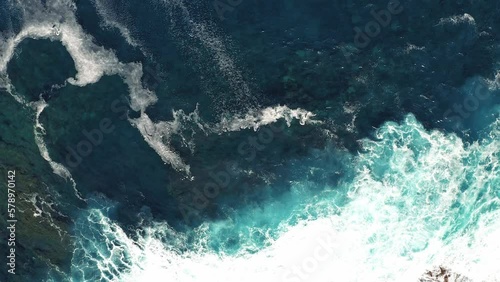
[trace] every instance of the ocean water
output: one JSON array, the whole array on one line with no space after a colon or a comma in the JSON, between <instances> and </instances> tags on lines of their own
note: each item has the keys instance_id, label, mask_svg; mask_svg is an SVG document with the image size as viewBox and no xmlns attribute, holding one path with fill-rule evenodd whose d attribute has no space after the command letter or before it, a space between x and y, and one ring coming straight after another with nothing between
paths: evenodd
<instances>
[{"instance_id":1,"label":"ocean water","mask_svg":"<svg viewBox=\"0 0 500 282\"><path fill-rule=\"evenodd\" d=\"M0 0L0 167L7 180L7 171L16 170L16 194L15 273L9 272L7 240L3 241L1 281L326 281L500 281L500 39L500 5L495 1L388 1L278 0L274 1L96 0ZM10 238L6 190L1 196L1 238Z\"/></svg>"}]
</instances>

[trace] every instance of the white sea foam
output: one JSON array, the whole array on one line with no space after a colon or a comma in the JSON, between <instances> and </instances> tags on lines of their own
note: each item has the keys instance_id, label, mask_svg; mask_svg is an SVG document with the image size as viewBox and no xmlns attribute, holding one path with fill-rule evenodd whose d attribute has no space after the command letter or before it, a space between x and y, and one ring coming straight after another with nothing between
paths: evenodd
<instances>
[{"instance_id":1,"label":"white sea foam","mask_svg":"<svg viewBox=\"0 0 500 282\"><path fill-rule=\"evenodd\" d=\"M173 111L173 121L152 121L145 112L146 108L157 101L156 95L151 91L143 87L141 81L143 74L142 66L138 63L122 64L112 52L94 44L92 37L84 32L77 22L71 5L56 2L55 10L60 12L53 22L50 17L42 17L41 11L35 11L35 22L27 22L21 32L8 40L7 47L3 54L0 71L5 73L6 65L13 55L16 46L23 40L27 38L46 38L59 41L64 45L74 61L77 71L76 77L68 79L69 83L80 86L97 82L104 75L119 74L128 86L131 98L130 105L133 110L142 112L138 119L130 119L132 125L139 129L145 140L159 155L163 161L169 164L175 169L189 174L189 167L168 143L173 134L177 134L188 143L190 142L182 135L181 128L183 122L193 122L201 129L207 128L214 129L210 126L204 125L199 120L195 122L192 118L199 118L196 112L186 116L182 111ZM272 108L267 108L261 111L251 110L243 117L230 118L226 117L214 128L217 132L233 131L248 128L256 129L263 125L271 124L282 118L286 120L288 124L294 119L298 119L301 124L314 123L311 119L313 114L301 109L290 109L284 105ZM234 88L243 89L244 95L250 95L250 91L225 50L220 40L212 36L201 26L196 26L191 29L201 41L211 48L221 69L234 84ZM182 2L171 2L180 7L185 15L189 20L189 13ZM190 143L189 146L192 151L195 145ZM54 11L47 11L46 13L54 13Z\"/></svg>"},{"instance_id":2,"label":"white sea foam","mask_svg":"<svg viewBox=\"0 0 500 282\"><path fill-rule=\"evenodd\" d=\"M276 240L268 238L271 245L255 253L245 251L247 237L242 234L237 241L243 248L235 255L225 255L213 251L207 241L210 235L223 241L226 234L222 226L238 224L237 221L208 222L209 228L199 228L193 243L186 234L173 231L166 223L157 223L145 228L136 241L127 236L124 231L98 209L91 210L88 219L99 231L104 240L112 242L111 255L100 257L85 266L92 270L97 268L110 281L149 281L161 277L181 282L208 279L216 281L313 281L317 282L340 281L416 281L428 270L441 265L475 281L499 281L500 245L497 240L500 235L500 200L498 194L500 167L499 119L491 128L491 137L472 144L464 144L460 138L435 131L428 132L410 115L402 124L386 123L377 133L377 140L363 140L364 151L355 159L354 168L356 172L354 179L348 179L330 193L319 197L301 198L304 202L300 209L293 209L305 219L287 227L285 220L280 228L282 234ZM77 258L108 252L101 249L107 245L78 236ZM278 215L287 202L279 201L274 205L266 205L265 209L250 210L249 215L256 222ZM292 184L292 190L306 191L309 184L305 182ZM316 218L310 216L327 207L328 216ZM127 268L126 272L112 271L119 266ZM73 269L84 271L76 260ZM467 190L461 191L463 185L467 186Z\"/></svg>"},{"instance_id":3,"label":"white sea foam","mask_svg":"<svg viewBox=\"0 0 500 282\"><path fill-rule=\"evenodd\" d=\"M145 112L139 118L130 120L132 124L139 130L147 143L154 149L164 162L171 164L174 169L185 172L188 176L190 168L170 146L170 139L173 134L179 133L180 127L182 126L182 122L177 118L184 117L190 117L180 113L176 116L174 111L175 120L170 122L160 122L154 123Z\"/></svg>"},{"instance_id":4,"label":"white sea foam","mask_svg":"<svg viewBox=\"0 0 500 282\"><path fill-rule=\"evenodd\" d=\"M359 110L359 105L358 105L346 103L343 106L344 113L348 115L351 115L351 120L348 124L344 125L348 132L354 132L356 131L356 127L355 124Z\"/></svg>"},{"instance_id":5,"label":"white sea foam","mask_svg":"<svg viewBox=\"0 0 500 282\"><path fill-rule=\"evenodd\" d=\"M418 46L408 43L407 43L406 47L403 52L406 54L408 54L414 51L424 51L425 49L425 47L423 46Z\"/></svg>"},{"instance_id":6,"label":"white sea foam","mask_svg":"<svg viewBox=\"0 0 500 282\"><path fill-rule=\"evenodd\" d=\"M122 23L120 23L119 16L112 6L114 4L108 0L92 0L92 2L103 22L105 27L112 28L116 28L125 39L126 39L127 43L134 47L141 47L140 42L135 39L129 29ZM119 15L122 17L124 15Z\"/></svg>"},{"instance_id":7,"label":"white sea foam","mask_svg":"<svg viewBox=\"0 0 500 282\"><path fill-rule=\"evenodd\" d=\"M60 238L61 238L68 233L57 225L52 217L52 214L56 214L61 217L66 217L54 208L54 201L43 198L37 193L32 194L27 194L26 202L30 202L34 210L33 217L39 217L41 221L55 229L58 233Z\"/></svg>"},{"instance_id":8,"label":"white sea foam","mask_svg":"<svg viewBox=\"0 0 500 282\"><path fill-rule=\"evenodd\" d=\"M102 20L103 21L101 25L105 28L112 29L117 29L128 44L134 47L139 49L144 55L150 59L154 58L151 54L144 45L137 37L127 26L132 23L131 16L126 12L121 10L117 11L112 7L113 3L108 0L92 0L92 2Z\"/></svg>"},{"instance_id":9,"label":"white sea foam","mask_svg":"<svg viewBox=\"0 0 500 282\"><path fill-rule=\"evenodd\" d=\"M6 74L2 74L0 71L0 88L4 89L7 93L8 93L19 103L23 105L26 105L26 100L21 96L16 93L12 84L9 78Z\"/></svg>"},{"instance_id":10,"label":"white sea foam","mask_svg":"<svg viewBox=\"0 0 500 282\"><path fill-rule=\"evenodd\" d=\"M243 116L231 116L222 118L220 122L213 124L206 123L201 119L197 108L192 112L188 114L181 110L173 111L173 121L165 121L153 122L145 112L138 118L129 120L136 128L138 128L145 140L161 157L164 162L171 164L174 169L185 172L189 176L189 167L173 149L170 144L171 137L175 135L180 137L184 146L189 148L193 153L195 149L195 145L190 137L197 132L201 132L205 134L213 133L218 134L225 132L236 131L251 128L255 130L262 126L274 123L283 118L290 127L292 120L298 120L301 125L310 124L316 124L321 122L313 119L315 115L311 112L301 109L291 109L286 106L278 106L274 107L269 107L259 111L252 110Z\"/></svg>"},{"instance_id":11,"label":"white sea foam","mask_svg":"<svg viewBox=\"0 0 500 282\"><path fill-rule=\"evenodd\" d=\"M469 14L465 13L462 15L457 15L445 18L440 19L439 24L438 22L439 25L444 24L453 24L453 25L461 23L468 23L474 26L476 25L475 19Z\"/></svg>"},{"instance_id":12,"label":"white sea foam","mask_svg":"<svg viewBox=\"0 0 500 282\"><path fill-rule=\"evenodd\" d=\"M41 155L49 164L55 174L71 182L76 195L80 200L84 200L82 196L76 187L76 183L68 169L63 165L52 160L50 156L43 137L46 133L44 128L39 121L40 114L44 111L43 110L49 105L42 99L36 102L32 102L29 104L36 112L35 122L34 129L35 141L39 149Z\"/></svg>"},{"instance_id":13,"label":"white sea foam","mask_svg":"<svg viewBox=\"0 0 500 282\"><path fill-rule=\"evenodd\" d=\"M256 110L251 110L242 117L237 116L229 117L223 117L219 123L214 127L216 132L238 131L244 129L252 128L255 130L262 126L277 122L281 119L285 120L288 126L290 126L293 120L298 120L301 125L322 123L313 119L315 115L314 113L299 108L295 109L290 109L287 105L281 106L269 107L258 111Z\"/></svg>"},{"instance_id":14,"label":"white sea foam","mask_svg":"<svg viewBox=\"0 0 500 282\"><path fill-rule=\"evenodd\" d=\"M93 38L84 32L82 28L77 22L74 12L75 8L73 2L63 0L47 1L47 8L37 1L24 1L19 3L23 11L24 25L21 31L17 34L3 40L0 56L0 73L3 77L2 81L9 82L6 73L7 64L12 59L15 49L19 43L28 38L39 39L47 39L60 41L67 50L74 61L77 72L75 78L69 78L67 82L79 86L84 86L96 82L104 75L120 75L128 86L130 94L130 105L133 110L143 112L150 105L156 103L157 99L156 95L151 91L142 87L141 79L143 75L141 63L121 63L113 52L96 45ZM21 97L15 96L18 101L25 103ZM62 169L55 165L59 173L64 173ZM40 103L38 109L43 110Z\"/></svg>"},{"instance_id":15,"label":"white sea foam","mask_svg":"<svg viewBox=\"0 0 500 282\"><path fill-rule=\"evenodd\" d=\"M133 110L141 112L141 116L130 121L134 126L138 128L146 141L159 155L162 159L179 171L189 172L189 167L169 145L169 140L172 134L180 134L181 138L186 139L178 129L184 113L174 111L174 120L153 122L145 112L147 107L157 102L156 94L143 87L141 81L143 71L140 63L123 63L118 60L114 52L96 45L92 36L86 34L77 22L74 12L76 8L73 2L66 0L57 0L47 1L46 7L36 1L28 1L18 3L23 8L24 26L19 33L3 40L0 58L0 73L7 82L6 67L19 43L28 38L57 40L61 42L74 61L77 72L76 76L67 80L71 84L83 86L97 82L104 75L120 75L128 86L130 94L130 105ZM182 1L164 1L165 5L181 9L185 21L194 36L208 49L213 53L216 62L221 72L229 81L233 90L245 103L253 99L249 87L225 48L222 40L212 33L205 24L195 23L192 19L189 12ZM301 124L311 123L312 113L300 109L292 110L285 106L264 109L260 113L255 108L255 103L248 107L250 112L243 118L225 118L215 127L219 132L239 130L247 128L257 128L263 125L269 124L283 118L290 124L292 119L298 119ZM99 0L93 2L105 20L113 22L108 2ZM24 104L24 100L18 96L14 97ZM59 173L63 173L63 169L58 168ZM200 128L205 126L198 123ZM190 144L191 149L195 146Z\"/></svg>"},{"instance_id":16,"label":"white sea foam","mask_svg":"<svg viewBox=\"0 0 500 282\"><path fill-rule=\"evenodd\" d=\"M5 73L7 64L13 56L15 49L20 42L28 38L57 40L63 44L74 61L77 72L76 77L67 80L74 85L83 86L96 82L104 75L112 75L117 74L123 77L129 87L131 98L131 105L134 110L143 110L148 106L156 102L157 98L151 91L143 88L141 83L142 71L142 66L138 63L131 63L127 64L119 62L114 52L94 44L94 39L83 31L82 27L77 22L71 4L73 2L65 1L54 1L51 6L52 10L46 10L42 8L29 17L20 33L6 40L5 47L2 51L0 66L0 73ZM57 16L53 15L58 12Z\"/></svg>"},{"instance_id":17,"label":"white sea foam","mask_svg":"<svg viewBox=\"0 0 500 282\"><path fill-rule=\"evenodd\" d=\"M182 13L183 22L180 24L188 27L188 34L183 33L179 33L176 29L177 22L173 21L172 28L173 34L177 35L179 39L178 41L195 39L200 43L212 54L212 58L221 74L228 82L233 95L242 103L246 104L247 109L258 107L258 101L256 101L256 94L252 92L241 71L228 51L229 42L218 36L213 27L194 18L186 6L183 0L159 0L170 13L170 18L174 18L174 14L178 12Z\"/></svg>"}]
</instances>

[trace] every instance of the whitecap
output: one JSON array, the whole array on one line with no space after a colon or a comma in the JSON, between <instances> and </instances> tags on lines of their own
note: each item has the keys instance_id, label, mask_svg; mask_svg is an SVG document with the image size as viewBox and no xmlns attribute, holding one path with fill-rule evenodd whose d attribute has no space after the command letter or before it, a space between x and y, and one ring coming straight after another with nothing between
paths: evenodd
<instances>
[{"instance_id":1,"label":"whitecap","mask_svg":"<svg viewBox=\"0 0 500 282\"><path fill-rule=\"evenodd\" d=\"M499 140L488 138L468 145L455 135L427 130L410 114L401 123L387 122L377 132L377 140L362 140L363 151L354 159L355 178L342 181L339 187L332 187L331 193L323 193L321 197L298 195L304 204L292 207L292 213L304 219L292 224L288 223L291 218L284 218L278 230L279 236L267 236L267 246L256 252L247 251L249 237L240 233L237 241L242 248L234 256L218 252L212 248L215 239L223 241L230 235L224 226L242 224L266 234L270 231L255 224L269 218L274 218L290 207L290 201L277 200L275 204L267 203L265 209L255 207L247 210L250 222L229 219L215 222L207 222L195 231L194 243L188 234L175 231L165 223L155 223L144 227L135 241L99 209L92 209L83 226L90 224L101 231L98 240L92 240L92 247L87 248L85 233L77 237L80 246L72 269L83 271L100 269L102 277L111 277L110 281L146 281L160 277L177 281L197 281L208 278L218 281L373 281L396 281L419 280L426 270L438 265L442 265L475 281L497 281L500 276L497 262L500 258L500 219L499 199L496 189L499 183ZM77 259L94 256L94 250L100 250L99 254L113 250L111 259L99 258L87 261L84 269ZM305 192L310 184L306 182L293 183L292 188L300 193ZM493 137L498 136L498 119L491 129ZM112 247L105 251L106 245L98 242L112 242ZM114 272L121 265L126 271ZM325 212L326 216L311 216Z\"/></svg>"}]
</instances>

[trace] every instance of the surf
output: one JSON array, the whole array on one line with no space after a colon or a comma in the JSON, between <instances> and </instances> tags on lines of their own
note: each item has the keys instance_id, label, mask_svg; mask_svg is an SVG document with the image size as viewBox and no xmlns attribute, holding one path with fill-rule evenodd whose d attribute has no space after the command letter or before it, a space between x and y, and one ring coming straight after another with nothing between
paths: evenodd
<instances>
[{"instance_id":1,"label":"surf","mask_svg":"<svg viewBox=\"0 0 500 282\"><path fill-rule=\"evenodd\" d=\"M227 219L205 223L189 232L174 231L166 222L145 223L133 238L128 235L106 214L113 204L102 202L82 215L80 226L91 226L93 236L90 249L83 243L89 238L85 228L77 229L80 246L74 254L74 276L80 270L95 279L105 279L109 281L144 281L158 277L169 277L178 281L198 281L208 276L220 281L254 281L258 279L284 281L389 281L417 280L434 267L443 266L475 281L495 281L500 275L495 263L500 257L500 250L496 240L500 234L500 198L495 188L499 183L499 132L500 118L496 120L482 139L469 145L453 134L445 134L436 130L428 131L410 113L401 123L387 122L375 132L376 140L362 139L363 149L358 155L350 156L344 151L346 160L353 162L348 166L356 177L343 179L337 187L322 187L319 194L314 193L320 184L304 180L293 184L289 194L265 203L230 213ZM330 169L326 164L315 164L323 171ZM111 254L96 257L92 254Z\"/></svg>"}]
</instances>

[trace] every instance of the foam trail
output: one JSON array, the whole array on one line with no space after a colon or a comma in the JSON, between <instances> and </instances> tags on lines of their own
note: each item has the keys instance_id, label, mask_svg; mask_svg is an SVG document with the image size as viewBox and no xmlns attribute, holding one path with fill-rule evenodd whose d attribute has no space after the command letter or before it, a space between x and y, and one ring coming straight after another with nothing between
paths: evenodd
<instances>
[{"instance_id":1,"label":"foam trail","mask_svg":"<svg viewBox=\"0 0 500 282\"><path fill-rule=\"evenodd\" d=\"M154 123L146 113L142 113L140 117L136 119L131 119L130 121L141 133L145 140L157 153L165 163L171 164L174 169L185 172L189 177L190 173L190 166L185 164L181 157L168 146L170 137L175 133L180 123L176 119L172 122L160 122Z\"/></svg>"},{"instance_id":2,"label":"foam trail","mask_svg":"<svg viewBox=\"0 0 500 282\"><path fill-rule=\"evenodd\" d=\"M259 111L251 110L243 116L223 117L219 123L213 124L209 124L202 121L197 108L192 113L186 114L181 110L173 111L174 120L166 122L166 121L153 122L145 112L138 118L129 120L136 128L138 128L145 140L161 157L164 162L171 164L174 169L185 172L187 176L190 176L190 168L170 146L170 140L172 136L176 135L181 137L184 145L194 152L195 144L184 136L184 131L189 131L192 135L196 133L195 129L200 131L206 134L211 133L220 134L224 132L237 131L244 129L252 128L255 130L262 126L274 123L281 119L285 120L289 127L294 119L298 120L301 125L322 123L319 121L313 120L314 114L302 109L291 109L286 106L277 106L263 109Z\"/></svg>"},{"instance_id":3,"label":"foam trail","mask_svg":"<svg viewBox=\"0 0 500 282\"><path fill-rule=\"evenodd\" d=\"M74 3L70 1L47 1L46 7L39 2L26 0L18 3L23 8L25 21L23 28L19 33L8 38L1 44L0 63L0 75L7 78L6 69L17 45L26 38L58 40L62 43L74 61L77 72L76 76L67 80L72 85L83 86L97 82L104 75L120 75L128 86L130 97L130 107L144 115L134 123L139 129L150 125L151 119L144 113L147 107L157 102L157 97L153 92L143 87L141 79L143 75L142 65L138 63L121 63L113 52L94 44L94 40L90 35L86 34L76 20ZM152 142L148 142L160 155L163 160L168 162L172 161L171 165L179 171L186 171L188 167L181 167L179 159L180 157L174 154L172 150L163 146L161 150L156 150L158 146L153 139ZM147 135L143 135L146 141L152 139ZM140 130L141 134L145 134L144 130ZM141 122L146 123L141 126Z\"/></svg>"},{"instance_id":4,"label":"foam trail","mask_svg":"<svg viewBox=\"0 0 500 282\"><path fill-rule=\"evenodd\" d=\"M143 74L141 64L137 63L130 63L126 64L119 62L114 52L107 50L102 47L94 45L92 37L84 32L81 26L77 23L73 12L68 7L53 5L54 11L47 11L48 15L43 14L36 17L36 21L32 23L28 21L24 26L20 33L15 36L8 39L5 43L6 47L2 50L0 64L0 73L5 73L7 64L11 59L18 44L26 38L58 40L63 44L74 61L77 72L75 78L69 78L67 82L79 86L83 86L97 82L104 75L120 75L128 86L131 97L131 107L136 111L144 110L148 106L155 103L157 99L154 93L142 87L141 79ZM64 16L62 23L58 20L60 16ZM61 13L56 17L50 13Z\"/></svg>"},{"instance_id":5,"label":"foam trail","mask_svg":"<svg viewBox=\"0 0 500 282\"><path fill-rule=\"evenodd\" d=\"M55 174L67 180L69 179L75 192L75 194L80 200L85 201L84 199L76 187L76 183L68 169L63 165L52 160L50 156L47 148L43 138L45 134L45 129L39 121L40 114L44 111L43 110L49 105L42 99L36 102L31 102L29 105L36 111L36 115L34 129L35 141L39 149L41 155L49 164Z\"/></svg>"},{"instance_id":6,"label":"foam trail","mask_svg":"<svg viewBox=\"0 0 500 282\"><path fill-rule=\"evenodd\" d=\"M106 0L92 0L92 3L96 9L99 15L103 19L105 26L118 29L121 34L126 40L128 44L134 47L140 47L140 43L133 38L131 32L122 24L117 21L118 16L111 6L113 4Z\"/></svg>"},{"instance_id":7,"label":"foam trail","mask_svg":"<svg viewBox=\"0 0 500 282\"><path fill-rule=\"evenodd\" d=\"M251 110L242 117L223 117L219 123L214 128L216 132L238 131L244 129L252 128L255 130L262 126L274 123L281 119L285 120L288 126L290 126L293 119L297 119L301 125L310 124L317 124L322 122L316 121L312 119L316 114L299 108L295 109L290 109L287 105L283 106L268 107L259 111Z\"/></svg>"},{"instance_id":8,"label":"foam trail","mask_svg":"<svg viewBox=\"0 0 500 282\"><path fill-rule=\"evenodd\" d=\"M169 164L178 171L184 172L189 175L189 167L169 145L168 141L171 135L176 133L178 118L174 116L174 120L169 122L153 122L145 112L147 107L156 103L157 99L156 94L142 86L143 69L141 63L123 63L119 61L114 52L96 45L92 36L86 34L77 21L74 12L76 8L73 2L66 0L49 0L45 6L39 2L27 0L19 3L23 11L24 25L19 33L5 39L0 50L0 75L8 79L6 72L7 64L11 59L18 44L26 38L56 40L61 42L74 61L77 72L76 76L67 80L71 85L84 86L97 82L104 75L120 75L128 86L130 97L130 108L141 113L140 117L134 120L130 120L132 125L138 128L145 140L158 154L163 161ZM249 88L233 61L227 53L221 40L209 33L205 25L196 24L191 20L189 12L181 1L165 2L163 3L180 8L186 21L196 38L212 51L221 71L229 80L235 93L248 99L253 98ZM236 121L232 124L226 124L221 129L226 131L235 130L250 126L249 122L238 126ZM105 14L106 3L95 1L96 6ZM287 115L301 115L290 110ZM255 121L261 124L268 124L267 120ZM253 125L254 130L261 125ZM20 97L15 97L18 101L22 101Z\"/></svg>"},{"instance_id":9,"label":"foam trail","mask_svg":"<svg viewBox=\"0 0 500 282\"><path fill-rule=\"evenodd\" d=\"M226 49L227 43L217 36L210 29L208 25L203 23L197 22L193 19L189 11L182 0L160 0L168 10L172 10L174 8L179 8L184 20L183 24L187 25L189 30L189 36L196 39L213 54L213 58L217 66L223 77L227 79L230 85L232 92L239 97L238 98L246 103L249 108L253 108L258 107L259 104L245 79ZM172 19L174 12L170 11Z\"/></svg>"},{"instance_id":10,"label":"foam trail","mask_svg":"<svg viewBox=\"0 0 500 282\"><path fill-rule=\"evenodd\" d=\"M5 91L11 95L16 101L17 102L23 105L26 105L27 102L26 101L23 97L15 93L14 88L8 76L4 75L1 72L0 75L0 89L5 89Z\"/></svg>"},{"instance_id":11,"label":"foam trail","mask_svg":"<svg viewBox=\"0 0 500 282\"><path fill-rule=\"evenodd\" d=\"M116 28L129 45L140 49L144 55L150 58L152 57L139 40L135 39L131 31L126 27L127 26L119 21L123 18L123 14L120 18L117 12L112 9L112 3L108 0L92 0L92 3L96 9L99 15L103 21L103 25L108 28Z\"/></svg>"}]
</instances>

